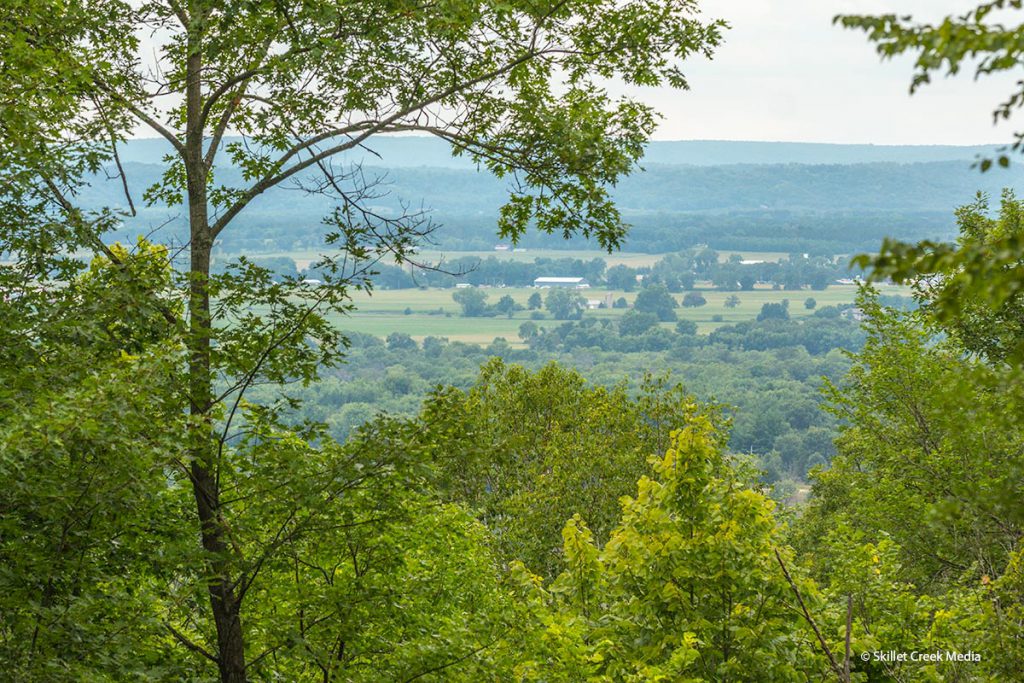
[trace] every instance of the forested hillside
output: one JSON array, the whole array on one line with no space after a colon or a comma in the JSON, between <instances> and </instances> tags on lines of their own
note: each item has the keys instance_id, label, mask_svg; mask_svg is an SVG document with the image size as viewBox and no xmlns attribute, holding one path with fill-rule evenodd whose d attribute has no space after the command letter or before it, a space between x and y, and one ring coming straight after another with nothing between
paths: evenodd
<instances>
[{"instance_id":1,"label":"forested hillside","mask_svg":"<svg viewBox=\"0 0 1024 683\"><path fill-rule=\"evenodd\" d=\"M906 239L949 238L954 232L948 197L968 197L980 190L996 196L1002 187L1021 178L1019 170L997 177L982 175L962 161L939 161L923 163L767 164L692 165L655 162L644 164L644 170L624 178L612 194L632 228L624 245L630 250L656 253L680 250L704 243L719 249L742 249L823 254L850 253L870 249L888 234ZM407 206L428 210L430 219L444 227L431 236L438 247L453 250L490 249L496 242L495 227L509 184L472 169L414 167L409 160L422 151L423 142L401 143L409 146L404 165L382 166L389 157L368 159L360 171L374 187L373 209L395 217ZM220 247L228 252L277 251L316 248L322 245L322 219L332 205L329 197L307 197L296 207L296 187L271 190L252 203L242 220L246 235L225 236ZM126 237L161 226L160 238L182 240L183 214L157 205L143 210L115 235ZM80 194L85 206L125 206L121 183L99 175ZM159 181L163 168L155 163L123 162L129 184L140 192ZM522 237L522 247L579 248L587 241L532 234ZM241 171L229 167L222 170L218 180L232 186L241 183ZM839 147L836 157L857 157Z\"/></svg>"},{"instance_id":2,"label":"forested hillside","mask_svg":"<svg viewBox=\"0 0 1024 683\"><path fill-rule=\"evenodd\" d=\"M973 162L980 156L993 154L1000 145L959 146L949 145L895 145L709 140L650 140L645 143L642 162L646 164L713 166L737 164L813 164L817 165L886 163L899 164L958 161ZM468 170L476 169L476 164L465 156L454 155L450 146L438 138L422 135L381 136L375 140L372 149L357 148L340 153L338 158L345 161L389 168L423 167ZM173 149L163 138L151 137L128 140L120 154L123 162L156 163ZM239 139L228 134L225 144Z\"/></svg>"}]
</instances>

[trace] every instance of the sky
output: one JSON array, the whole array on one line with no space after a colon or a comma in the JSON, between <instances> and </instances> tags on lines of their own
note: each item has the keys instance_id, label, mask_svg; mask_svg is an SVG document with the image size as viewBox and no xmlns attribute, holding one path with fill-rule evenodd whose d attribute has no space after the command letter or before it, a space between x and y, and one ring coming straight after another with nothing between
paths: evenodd
<instances>
[{"instance_id":1,"label":"sky","mask_svg":"<svg viewBox=\"0 0 1024 683\"><path fill-rule=\"evenodd\" d=\"M991 112L1021 76L974 81L973 73L964 72L952 79L939 78L910 97L911 57L883 62L862 33L831 25L833 16L842 13L895 13L933 21L947 14L959 14L977 5L974 1L952 0L701 0L704 16L725 18L731 25L722 47L710 62L697 58L683 66L692 90L683 92L666 89L611 89L638 97L655 106L665 117L654 139L756 140L890 144L985 144L1011 141L1015 120L994 127Z\"/></svg>"},{"instance_id":2,"label":"sky","mask_svg":"<svg viewBox=\"0 0 1024 683\"><path fill-rule=\"evenodd\" d=\"M908 56L883 62L863 33L832 25L833 16L844 13L912 15L924 21L937 21L948 14L961 14L977 5L980 0L697 0L705 18L722 18L730 23L724 42L711 61L696 57L682 65L692 88L688 91L660 88L628 88L620 84L606 84L613 94L627 94L653 105L663 116L655 140L740 140L913 145L985 145L1010 143L1015 129L1024 129L1024 114L995 126L990 112L1011 92L1021 75L991 77L976 82L969 69L954 78L935 77L933 83L909 95L913 58ZM138 137L150 137L155 134L140 126Z\"/></svg>"}]
</instances>

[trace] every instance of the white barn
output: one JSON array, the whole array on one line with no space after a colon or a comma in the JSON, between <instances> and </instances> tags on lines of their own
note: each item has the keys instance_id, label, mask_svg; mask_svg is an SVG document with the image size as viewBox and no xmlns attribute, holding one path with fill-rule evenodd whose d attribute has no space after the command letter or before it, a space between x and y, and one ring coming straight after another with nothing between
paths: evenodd
<instances>
[{"instance_id":1,"label":"white barn","mask_svg":"<svg viewBox=\"0 0 1024 683\"><path fill-rule=\"evenodd\" d=\"M560 287L582 289L590 287L589 283L583 278L579 277L539 277L534 280L533 286L541 288L552 287Z\"/></svg>"}]
</instances>

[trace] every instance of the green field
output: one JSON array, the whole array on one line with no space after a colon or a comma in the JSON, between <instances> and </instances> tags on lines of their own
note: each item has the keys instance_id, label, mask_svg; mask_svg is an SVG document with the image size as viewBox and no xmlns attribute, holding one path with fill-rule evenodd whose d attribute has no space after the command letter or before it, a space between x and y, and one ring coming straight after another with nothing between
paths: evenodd
<instances>
[{"instance_id":1,"label":"green field","mask_svg":"<svg viewBox=\"0 0 1024 683\"><path fill-rule=\"evenodd\" d=\"M502 337L517 345L519 325L530 318L530 311L516 312L513 317L465 318L460 316L460 308L452 299L453 289L434 289L422 290L379 290L369 295L360 292L355 298L357 309L351 316L339 317L336 322L342 329L384 336L392 332L404 332L421 341L425 336L441 336L453 341L488 343L497 337ZM755 318L764 303L788 299L791 317L800 317L814 313L803 306L808 297L815 298L818 307L853 302L858 288L853 285L833 285L822 291L785 291L766 289L742 292L722 292L698 287L708 303L700 308L677 308L677 316L697 322L699 332L705 334L722 325ZM530 294L541 290L532 288L484 288L491 304L506 294L525 307ZM629 309L598 309L585 311L584 317L617 318ZM587 299L603 299L608 292L602 288L581 291ZM901 287L884 286L879 289L885 294L909 295L909 289ZM739 297L741 304L731 309L724 307L724 301L733 294ZM614 299L625 297L631 304L637 293L611 292ZM541 327L558 325L563 322L549 319L534 321ZM720 323L711 319L716 315L722 315Z\"/></svg>"}]
</instances>

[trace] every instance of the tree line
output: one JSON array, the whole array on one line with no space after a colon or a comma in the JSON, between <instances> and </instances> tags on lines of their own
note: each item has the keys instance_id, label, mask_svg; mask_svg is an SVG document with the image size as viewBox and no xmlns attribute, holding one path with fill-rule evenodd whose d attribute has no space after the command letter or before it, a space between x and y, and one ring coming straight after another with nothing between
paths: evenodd
<instances>
[{"instance_id":1,"label":"tree line","mask_svg":"<svg viewBox=\"0 0 1024 683\"><path fill-rule=\"evenodd\" d=\"M714 288L723 291L750 291L757 284L769 284L785 290L811 289L824 290L838 279L853 277L856 273L842 257L828 257L793 254L778 261L744 261L740 255L732 254L725 262L719 262L719 252L702 245L665 255L650 266L633 267L621 264L609 266L604 258L591 259L538 257L530 261L494 257L480 258L468 256L457 257L419 267L412 263L401 267L378 261L372 268L374 286L383 289L410 289L424 287L451 288L457 285L523 287L531 286L538 277L581 277L591 285L629 292L653 284L662 284L673 294L694 288L697 281L709 281ZM299 278L322 279L329 271L329 266L312 264L301 271L290 256L247 256L246 261L271 272L275 278ZM213 260L213 272L224 272L235 262L227 256Z\"/></svg>"}]
</instances>

